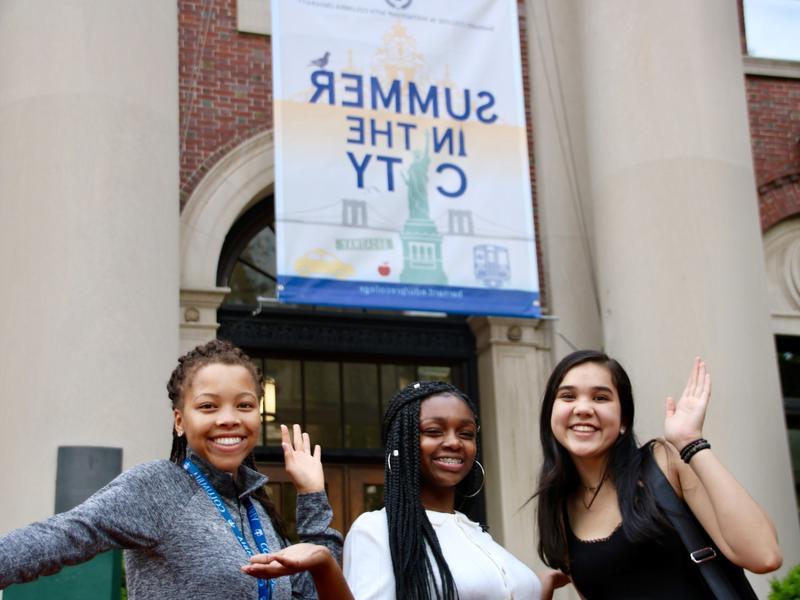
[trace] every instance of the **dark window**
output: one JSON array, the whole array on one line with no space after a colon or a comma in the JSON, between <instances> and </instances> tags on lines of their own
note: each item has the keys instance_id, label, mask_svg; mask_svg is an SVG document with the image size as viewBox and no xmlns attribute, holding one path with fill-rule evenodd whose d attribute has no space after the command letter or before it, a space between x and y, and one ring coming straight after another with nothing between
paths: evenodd
<instances>
[{"instance_id":1,"label":"dark window","mask_svg":"<svg viewBox=\"0 0 800 600\"><path fill-rule=\"evenodd\" d=\"M414 381L424 379L447 381L464 388L462 368L459 364L395 364L383 362L329 361L265 357L255 360L271 385L275 385L275 407L269 411L263 410L262 446L280 446L280 424L300 424L304 431L308 431L313 442L321 444L327 452L332 449L381 449L380 427L384 410L393 393Z\"/></svg>"},{"instance_id":2,"label":"dark window","mask_svg":"<svg viewBox=\"0 0 800 600\"><path fill-rule=\"evenodd\" d=\"M790 336L776 336L776 344L781 384L787 425L790 450L798 508L800 510L800 337Z\"/></svg>"},{"instance_id":3,"label":"dark window","mask_svg":"<svg viewBox=\"0 0 800 600\"><path fill-rule=\"evenodd\" d=\"M271 196L256 204L241 217L230 231L224 243L219 264L217 278L219 285L231 287L231 291L224 301L225 305L243 305L254 306L259 303L258 298L276 298L276 252L274 226L274 205Z\"/></svg>"}]
</instances>

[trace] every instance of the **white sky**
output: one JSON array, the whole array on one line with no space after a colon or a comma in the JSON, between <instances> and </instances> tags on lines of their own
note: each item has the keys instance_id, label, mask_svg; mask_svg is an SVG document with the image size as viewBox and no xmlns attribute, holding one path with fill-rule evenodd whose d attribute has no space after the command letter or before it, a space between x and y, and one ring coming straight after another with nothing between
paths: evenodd
<instances>
[{"instance_id":1,"label":"white sky","mask_svg":"<svg viewBox=\"0 0 800 600\"><path fill-rule=\"evenodd\" d=\"M753 56L784 59L800 61L800 0L744 0L745 24L748 47L748 53Z\"/></svg>"}]
</instances>

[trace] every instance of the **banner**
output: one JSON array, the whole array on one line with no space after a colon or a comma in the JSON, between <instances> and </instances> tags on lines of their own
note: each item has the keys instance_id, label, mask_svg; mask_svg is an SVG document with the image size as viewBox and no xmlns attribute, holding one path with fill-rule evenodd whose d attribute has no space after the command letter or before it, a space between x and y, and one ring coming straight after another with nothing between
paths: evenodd
<instances>
[{"instance_id":1,"label":"banner","mask_svg":"<svg viewBox=\"0 0 800 600\"><path fill-rule=\"evenodd\" d=\"M273 0L272 7L278 296L281 302L456 313L526 316L539 316L539 285L534 236L517 17L516 0Z\"/></svg>"}]
</instances>

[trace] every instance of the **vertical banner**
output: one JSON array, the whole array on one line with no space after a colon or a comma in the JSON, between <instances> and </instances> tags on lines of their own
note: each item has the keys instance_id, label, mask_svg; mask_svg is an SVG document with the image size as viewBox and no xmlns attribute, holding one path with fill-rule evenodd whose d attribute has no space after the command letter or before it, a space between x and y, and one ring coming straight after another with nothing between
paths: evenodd
<instances>
[{"instance_id":1,"label":"vertical banner","mask_svg":"<svg viewBox=\"0 0 800 600\"><path fill-rule=\"evenodd\" d=\"M539 315L539 295L521 71L516 0L273 0L272 11L276 187L275 194L279 301L283 302L535 317Z\"/></svg>"}]
</instances>

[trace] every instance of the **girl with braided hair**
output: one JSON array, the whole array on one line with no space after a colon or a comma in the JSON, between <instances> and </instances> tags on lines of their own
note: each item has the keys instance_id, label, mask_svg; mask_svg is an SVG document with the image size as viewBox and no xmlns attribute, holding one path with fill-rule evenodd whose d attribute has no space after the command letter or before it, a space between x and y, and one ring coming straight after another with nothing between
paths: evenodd
<instances>
[{"instance_id":1,"label":"girl with braided hair","mask_svg":"<svg viewBox=\"0 0 800 600\"><path fill-rule=\"evenodd\" d=\"M256 470L252 452L260 434L260 372L243 352L228 342L214 340L182 356L167 385L173 412L171 459L145 463L129 469L76 508L0 537L0 589L60 570L62 566L84 562L99 553L115 548L125 549L129 598L286 600L296 598L342 599L349 595L337 561L341 548L341 534L328 526L333 515L325 493L319 445L312 451L309 437L295 424L292 437L284 425L281 429L286 468L297 489L297 531L304 543L289 547L285 525L265 492L266 478ZM248 556L272 551L274 565L269 580L251 577Z\"/></svg>"},{"instance_id":2,"label":"girl with braided hair","mask_svg":"<svg viewBox=\"0 0 800 600\"><path fill-rule=\"evenodd\" d=\"M483 489L484 471L477 461L479 427L476 410L471 400L457 388L445 382L421 381L411 384L394 395L385 413L382 434L385 451L384 509L362 514L354 523L345 541L344 573L353 595L359 600L421 600L436 599L485 600L519 598L551 598L554 580L549 576L540 581L530 569L494 541L484 528L455 509L465 507Z\"/></svg>"}]
</instances>

